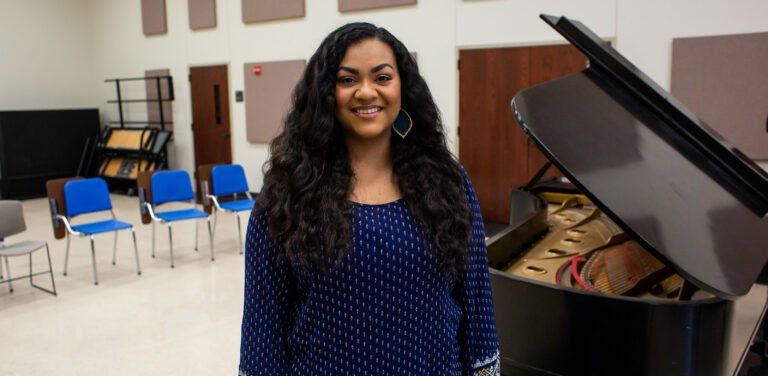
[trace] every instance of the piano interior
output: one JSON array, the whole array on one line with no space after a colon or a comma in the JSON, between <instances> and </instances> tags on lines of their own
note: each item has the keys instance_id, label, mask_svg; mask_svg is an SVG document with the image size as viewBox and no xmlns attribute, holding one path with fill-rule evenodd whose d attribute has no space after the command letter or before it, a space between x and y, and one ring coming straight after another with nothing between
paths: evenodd
<instances>
[{"instance_id":1,"label":"piano interior","mask_svg":"<svg viewBox=\"0 0 768 376\"><path fill-rule=\"evenodd\" d=\"M531 215L525 223L517 225L489 240L489 250L492 267L515 276L548 284L606 294L628 296L646 299L662 299L685 300L710 298L714 296L698 289L632 239L585 196L579 193L564 193L544 192L538 194L535 199L540 200L538 215ZM512 245L500 238L514 236L527 240ZM503 245L503 249L493 249L496 244Z\"/></svg>"}]
</instances>

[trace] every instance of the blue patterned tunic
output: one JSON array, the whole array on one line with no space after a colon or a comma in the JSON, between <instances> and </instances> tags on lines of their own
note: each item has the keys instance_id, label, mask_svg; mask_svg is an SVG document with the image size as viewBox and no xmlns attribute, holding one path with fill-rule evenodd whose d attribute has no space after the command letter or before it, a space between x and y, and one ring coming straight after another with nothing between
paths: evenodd
<instances>
[{"instance_id":1,"label":"blue patterned tunic","mask_svg":"<svg viewBox=\"0 0 768 376\"><path fill-rule=\"evenodd\" d=\"M468 375L499 376L498 347L491 296L483 224L474 190L465 175L465 191L473 213L472 232L468 263L458 278L449 278L439 271L438 261L403 200L380 205L353 204L352 230L353 248L343 265L322 278L311 279L294 270L285 258L277 258L278 249L268 241L265 215L252 215L247 230L245 274L245 293L239 374L247 376L266 375Z\"/></svg>"}]
</instances>

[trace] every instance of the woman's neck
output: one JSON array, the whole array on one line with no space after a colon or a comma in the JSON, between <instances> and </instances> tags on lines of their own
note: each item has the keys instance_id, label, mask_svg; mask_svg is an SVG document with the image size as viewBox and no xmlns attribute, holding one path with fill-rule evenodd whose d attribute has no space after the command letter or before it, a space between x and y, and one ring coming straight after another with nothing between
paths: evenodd
<instances>
[{"instance_id":1,"label":"woman's neck","mask_svg":"<svg viewBox=\"0 0 768 376\"><path fill-rule=\"evenodd\" d=\"M400 198L401 194L392 170L392 164L390 142L389 137L375 140L347 139L347 145L352 169L354 176L352 183L350 199L355 202L369 204L379 204L394 201Z\"/></svg>"}]
</instances>

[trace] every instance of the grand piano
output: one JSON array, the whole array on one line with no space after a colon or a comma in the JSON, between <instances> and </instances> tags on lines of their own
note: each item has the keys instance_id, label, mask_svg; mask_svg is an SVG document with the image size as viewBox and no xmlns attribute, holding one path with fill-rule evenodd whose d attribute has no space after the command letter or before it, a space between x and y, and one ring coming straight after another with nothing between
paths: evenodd
<instances>
[{"instance_id":1,"label":"grand piano","mask_svg":"<svg viewBox=\"0 0 768 376\"><path fill-rule=\"evenodd\" d=\"M510 225L487 239L487 243L503 375L669 375L716 376L736 374L768 306L767 287L755 283L768 260L768 174L739 152L580 22L563 17L542 15L542 19L588 56L587 70L521 91L512 100L512 111L528 136L565 177L558 182L548 183L533 181L512 195Z\"/></svg>"}]
</instances>

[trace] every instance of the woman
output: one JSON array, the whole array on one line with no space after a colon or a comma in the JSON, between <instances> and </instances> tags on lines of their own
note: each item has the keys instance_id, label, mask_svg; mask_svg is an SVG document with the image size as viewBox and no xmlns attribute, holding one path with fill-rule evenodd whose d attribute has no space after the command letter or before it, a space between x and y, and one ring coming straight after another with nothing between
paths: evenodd
<instances>
[{"instance_id":1,"label":"woman","mask_svg":"<svg viewBox=\"0 0 768 376\"><path fill-rule=\"evenodd\" d=\"M240 375L498 375L498 349L490 290L483 226L475 193L465 173L447 149L438 110L412 56L403 44L387 31L365 22L342 26L327 36L310 60L301 80L296 87L282 133L273 140L262 191L247 228L245 295L240 368Z\"/></svg>"}]
</instances>

